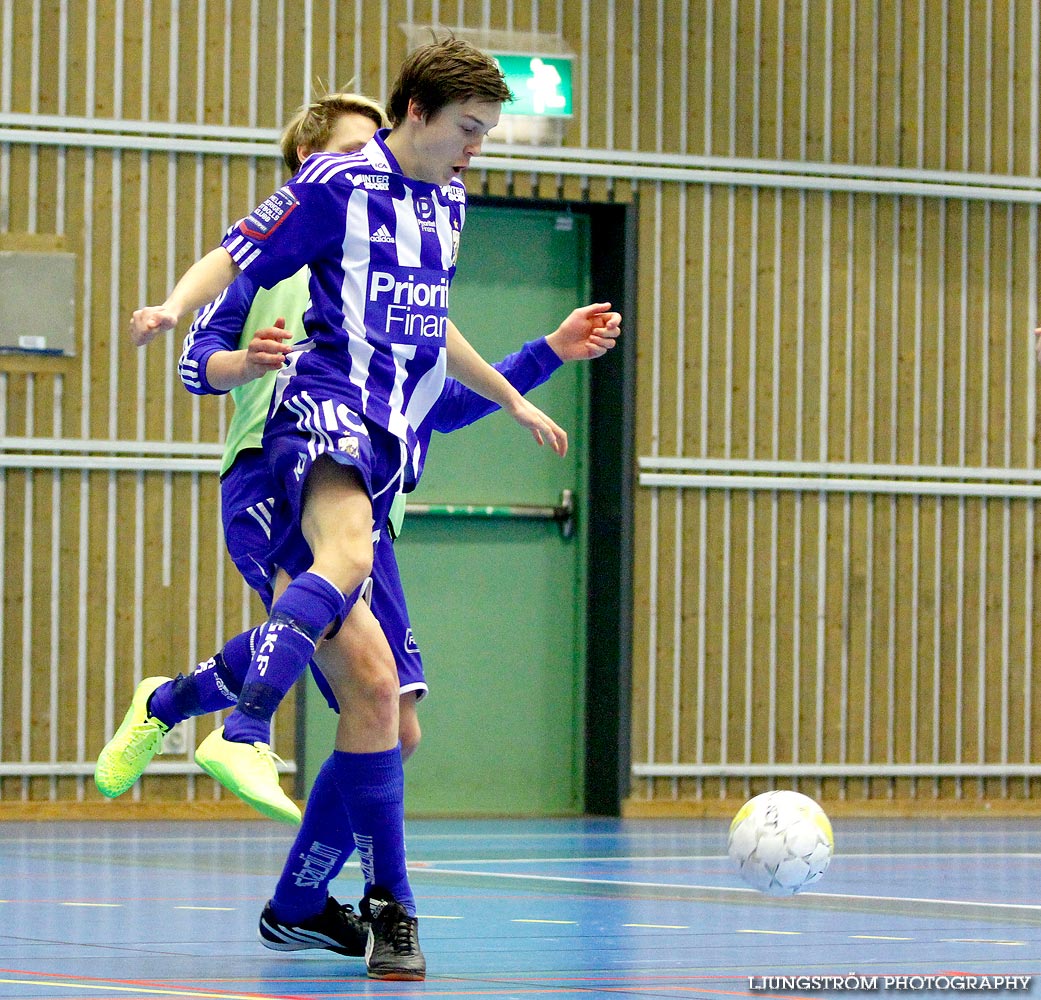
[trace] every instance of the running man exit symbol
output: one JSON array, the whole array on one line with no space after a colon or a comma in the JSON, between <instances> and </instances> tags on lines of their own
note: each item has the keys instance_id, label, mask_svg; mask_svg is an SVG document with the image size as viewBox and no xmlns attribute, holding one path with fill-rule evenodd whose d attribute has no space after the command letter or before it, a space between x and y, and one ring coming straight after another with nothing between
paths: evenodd
<instances>
[{"instance_id":1,"label":"running man exit symbol","mask_svg":"<svg viewBox=\"0 0 1041 1000\"><path fill-rule=\"evenodd\" d=\"M567 117L572 116L572 58L542 55L493 54L515 99L503 106L503 114L512 116Z\"/></svg>"},{"instance_id":2,"label":"running man exit symbol","mask_svg":"<svg viewBox=\"0 0 1041 1000\"><path fill-rule=\"evenodd\" d=\"M531 77L525 86L532 92L532 100L536 114L559 113L565 107L566 99L559 89L562 82L560 73L555 65L546 62L538 56L530 60Z\"/></svg>"}]
</instances>

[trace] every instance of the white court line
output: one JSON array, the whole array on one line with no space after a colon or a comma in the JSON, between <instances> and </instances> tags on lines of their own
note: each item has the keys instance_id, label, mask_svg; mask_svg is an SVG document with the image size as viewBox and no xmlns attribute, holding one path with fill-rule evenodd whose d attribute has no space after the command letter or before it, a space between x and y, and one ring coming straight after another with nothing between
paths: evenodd
<instances>
[{"instance_id":1,"label":"white court line","mask_svg":"<svg viewBox=\"0 0 1041 1000\"><path fill-rule=\"evenodd\" d=\"M455 842L470 841L555 841L579 839L586 841L596 840L657 841L681 837L684 841L717 839L715 833L706 831L686 833L680 831L636 832L587 832L576 830L553 833L497 833L493 832L457 833L407 833L409 843L439 840ZM209 842L220 843L265 844L280 846L284 843L277 835L260 833L254 836L244 835L187 835L134 837L132 844L188 844ZM41 836L18 838L18 842L25 845L78 844L111 844L115 838L98 836L88 837ZM721 820L720 829L725 840L727 823Z\"/></svg>"},{"instance_id":2,"label":"white court line","mask_svg":"<svg viewBox=\"0 0 1041 1000\"><path fill-rule=\"evenodd\" d=\"M475 865L499 865L634 862L681 862L730 863L728 854L645 855L581 856L576 855L542 858L469 858L411 859L408 867L419 870L428 865L460 864ZM886 859L921 860L975 859L986 860L1015 859L1040 860L1041 852L1031 851L915 851L911 852L855 851L841 850L841 845L834 855L838 859ZM187 845L210 842L255 844L264 838L238 837L196 837L179 838L135 838L135 843L172 845ZM85 844L111 844L111 838L40 838L20 841L22 844L43 846L62 843ZM423 839L494 840L496 836L466 835L459 837L422 835L407 838L410 845ZM359 868L358 861L348 861L348 867ZM502 839L517 839L516 835L502 835ZM564 839L572 835L559 835Z\"/></svg>"},{"instance_id":3,"label":"white court line","mask_svg":"<svg viewBox=\"0 0 1041 1000\"><path fill-rule=\"evenodd\" d=\"M851 858L912 859L933 858L937 859L964 858L992 859L1009 858L1041 859L1041 852L1016 851L988 852L970 851L916 852L843 852L836 852L836 857Z\"/></svg>"},{"instance_id":4,"label":"white court line","mask_svg":"<svg viewBox=\"0 0 1041 1000\"><path fill-rule=\"evenodd\" d=\"M460 869L423 867L409 870L419 873L505 879L570 884L616 886L634 888L667 889L719 893L736 896L763 899L763 894L754 889L737 887L590 878L466 870ZM798 898L805 899L822 898L837 900L928 904L945 906L1019 910L1030 912L1041 912L1041 904L1001 903L914 897L902 897L864 894L807 892L798 894ZM778 904L783 905L784 899L776 896Z\"/></svg>"},{"instance_id":5,"label":"white court line","mask_svg":"<svg viewBox=\"0 0 1041 1000\"><path fill-rule=\"evenodd\" d=\"M727 854L689 855L656 855L572 856L540 858L480 858L470 859L448 858L423 860L415 859L409 861L409 865L421 868L427 865L465 864L469 865L522 864L611 863L656 862L691 862L732 863ZM1035 860L1041 859L1041 852L889 852L836 852L834 857L842 859L933 859L937 860L962 859L998 859L1019 858Z\"/></svg>"},{"instance_id":6,"label":"white court line","mask_svg":"<svg viewBox=\"0 0 1041 1000\"><path fill-rule=\"evenodd\" d=\"M727 854L643 855L619 855L611 856L568 856L537 858L528 857L506 858L471 858L411 859L408 863L409 870L422 870L431 865L503 865L649 863L657 862L732 863ZM841 860L875 859L890 860L943 860L959 859L995 860L1010 859L1041 860L1041 852L1019 851L986 852L968 851L868 852L836 850L835 858ZM180 843L187 844L211 841L226 844L237 840L256 844L256 838L217 838L195 837L180 841L164 838L155 838L154 842L166 845ZM110 843L103 838L84 838L73 841L78 844L89 843ZM40 845L65 842L56 838L52 840L35 840L28 843ZM359 869L359 862L351 859L345 867ZM137 842L152 842L151 839L139 838ZM410 846L415 838L409 838Z\"/></svg>"},{"instance_id":7,"label":"white court line","mask_svg":"<svg viewBox=\"0 0 1041 1000\"><path fill-rule=\"evenodd\" d=\"M124 904L118 903L88 902L66 901L60 901L59 905L71 907L86 907L109 908L120 908Z\"/></svg>"},{"instance_id":8,"label":"white court line","mask_svg":"<svg viewBox=\"0 0 1041 1000\"><path fill-rule=\"evenodd\" d=\"M678 835L671 833L585 833L574 831L560 834L498 834L494 833L454 834L408 834L407 839L411 846L424 841L448 840L454 842L512 840L539 841L558 841L579 838L583 840L659 841L664 838L673 839ZM1034 859L1041 858L1041 852L1015 850L991 852L965 851L936 851L886 852L848 851L839 849L835 855L847 858L932 858L943 859L953 857L1005 858L1009 857ZM242 836L189 835L178 837L135 837L133 844L189 845L200 843L267 845L281 849L283 842L272 835ZM647 860L715 860L728 857L717 853L673 856L651 856L620 855L612 857L534 859L550 861ZM94 844L112 844L113 837L34 837L20 839L19 843L25 846L67 844L79 845ZM931 839L951 838L965 840L970 831L929 831ZM977 842L992 838L1009 839L1007 832L996 831L977 833L972 830L971 837ZM461 863L497 863L484 858L473 860L464 859ZM533 859L510 859L510 863L527 863ZM684 839L698 840L698 834Z\"/></svg>"},{"instance_id":9,"label":"white court line","mask_svg":"<svg viewBox=\"0 0 1041 1000\"><path fill-rule=\"evenodd\" d=\"M101 990L112 993L123 993L143 995L154 997L159 995L192 998L214 998L214 1000L257 1000L257 994L236 994L225 992L217 993L191 989L165 989L118 986L107 983L97 984L73 982L68 980L55 981L20 979L0 979L0 984L43 986L62 989Z\"/></svg>"},{"instance_id":10,"label":"white court line","mask_svg":"<svg viewBox=\"0 0 1041 1000\"><path fill-rule=\"evenodd\" d=\"M570 925L577 925L578 921L565 920L541 919L531 918L514 918L510 922L532 924Z\"/></svg>"},{"instance_id":11,"label":"white court line","mask_svg":"<svg viewBox=\"0 0 1041 1000\"><path fill-rule=\"evenodd\" d=\"M668 925L641 923L624 923L622 927L639 928L663 929L690 930L689 925Z\"/></svg>"},{"instance_id":12,"label":"white court line","mask_svg":"<svg viewBox=\"0 0 1041 1000\"><path fill-rule=\"evenodd\" d=\"M726 854L649 854L644 857L632 854L597 857L584 857L573 854L569 857L445 857L430 862L411 860L408 867L423 868L429 865L572 865L609 864L616 862L631 864L635 862L711 862L715 865L723 861L731 865L730 857Z\"/></svg>"},{"instance_id":13,"label":"white court line","mask_svg":"<svg viewBox=\"0 0 1041 1000\"><path fill-rule=\"evenodd\" d=\"M986 944L992 944L1012 946L1020 946L1027 945L1025 941L994 939L960 938L962 939L940 939L944 943Z\"/></svg>"},{"instance_id":14,"label":"white court line","mask_svg":"<svg viewBox=\"0 0 1041 1000\"><path fill-rule=\"evenodd\" d=\"M1030 904L941 899L922 897L900 897L896 896L843 894L822 892L802 893L799 896L814 896L838 899L863 900L885 902L934 904L959 907L976 907L1019 910L1031 912L1041 912L1041 904Z\"/></svg>"}]
</instances>

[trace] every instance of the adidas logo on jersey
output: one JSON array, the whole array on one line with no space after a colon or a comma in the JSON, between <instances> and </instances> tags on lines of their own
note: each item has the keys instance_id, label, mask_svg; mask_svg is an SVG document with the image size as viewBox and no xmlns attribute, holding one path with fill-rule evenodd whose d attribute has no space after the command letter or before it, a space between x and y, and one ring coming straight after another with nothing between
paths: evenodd
<instances>
[{"instance_id":1,"label":"adidas logo on jersey","mask_svg":"<svg viewBox=\"0 0 1041 1000\"><path fill-rule=\"evenodd\" d=\"M370 242L375 243L393 243L394 239L391 235L385 223L379 227L370 237Z\"/></svg>"}]
</instances>

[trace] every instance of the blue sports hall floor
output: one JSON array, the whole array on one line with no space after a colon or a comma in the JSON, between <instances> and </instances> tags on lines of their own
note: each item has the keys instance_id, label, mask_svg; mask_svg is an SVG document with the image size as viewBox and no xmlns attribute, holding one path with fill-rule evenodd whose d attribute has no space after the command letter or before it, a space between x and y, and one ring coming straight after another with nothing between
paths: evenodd
<instances>
[{"instance_id":1,"label":"blue sports hall floor","mask_svg":"<svg viewBox=\"0 0 1041 1000\"><path fill-rule=\"evenodd\" d=\"M973 977L1034 976L1026 994L1041 997L1041 840L1038 820L836 820L837 856L816 891L790 900L774 900L743 888L725 854L726 822L718 820L409 821L409 855L429 973L424 984L367 981L362 960L316 951L283 954L265 950L257 940L256 923L290 845L291 830L264 822L9 822L0 827L0 998L204 998L417 997L546 1000L557 998L836 997L846 991L820 988L822 977L859 974L875 995L908 993L885 985L884 977L940 977L918 995L953 995ZM350 864L332 886L340 901L358 901L360 872ZM754 977L805 977L799 989Z\"/></svg>"}]
</instances>

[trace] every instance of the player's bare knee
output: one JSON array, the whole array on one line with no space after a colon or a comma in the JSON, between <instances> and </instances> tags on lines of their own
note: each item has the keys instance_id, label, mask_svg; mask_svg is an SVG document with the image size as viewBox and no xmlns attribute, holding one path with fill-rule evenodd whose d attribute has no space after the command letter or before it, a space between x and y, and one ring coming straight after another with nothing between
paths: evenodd
<instances>
[{"instance_id":1,"label":"player's bare knee","mask_svg":"<svg viewBox=\"0 0 1041 1000\"><path fill-rule=\"evenodd\" d=\"M381 649L377 646L369 646L362 649L356 649L349 667L349 681L353 697L363 699L371 704L380 706L381 713L387 704L396 708L399 695L399 683L395 663L389 649Z\"/></svg>"},{"instance_id":2,"label":"player's bare knee","mask_svg":"<svg viewBox=\"0 0 1041 1000\"><path fill-rule=\"evenodd\" d=\"M371 541L368 537L360 540L352 540L351 544L342 546L340 554L340 564L345 580L343 588L346 593L352 591L362 584L372 574L373 558L373 551Z\"/></svg>"},{"instance_id":3,"label":"player's bare knee","mask_svg":"<svg viewBox=\"0 0 1041 1000\"><path fill-rule=\"evenodd\" d=\"M371 575L373 560L372 544L369 535L359 538L341 538L332 544L326 543L319 547L313 546L315 559L311 570L322 575L336 586L345 594L351 594Z\"/></svg>"},{"instance_id":4,"label":"player's bare knee","mask_svg":"<svg viewBox=\"0 0 1041 1000\"><path fill-rule=\"evenodd\" d=\"M370 676L368 684L369 697L382 708L390 706L396 714L398 705L399 689L399 682L395 671L381 671Z\"/></svg>"},{"instance_id":5,"label":"player's bare knee","mask_svg":"<svg viewBox=\"0 0 1041 1000\"><path fill-rule=\"evenodd\" d=\"M313 570L329 579L345 593L350 593L370 575L373 561L371 502L355 469L340 465L323 455L312 469L308 477L301 520L301 530L312 551L314 558Z\"/></svg>"}]
</instances>

